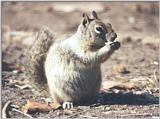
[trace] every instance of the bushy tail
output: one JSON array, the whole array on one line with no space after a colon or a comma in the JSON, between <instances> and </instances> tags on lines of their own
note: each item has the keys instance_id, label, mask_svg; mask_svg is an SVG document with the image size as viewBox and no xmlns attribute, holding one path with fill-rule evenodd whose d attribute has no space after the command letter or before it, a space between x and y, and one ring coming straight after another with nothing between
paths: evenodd
<instances>
[{"instance_id":1,"label":"bushy tail","mask_svg":"<svg viewBox=\"0 0 160 119\"><path fill-rule=\"evenodd\" d=\"M50 30L46 27L42 27L38 33L33 44L29 49L27 53L27 57L25 69L26 69L26 75L29 80L31 86L38 91L38 92L48 96L48 89L47 82L44 69L44 64L46 57L47 54L50 47L53 43L54 39L53 35Z\"/></svg>"}]
</instances>

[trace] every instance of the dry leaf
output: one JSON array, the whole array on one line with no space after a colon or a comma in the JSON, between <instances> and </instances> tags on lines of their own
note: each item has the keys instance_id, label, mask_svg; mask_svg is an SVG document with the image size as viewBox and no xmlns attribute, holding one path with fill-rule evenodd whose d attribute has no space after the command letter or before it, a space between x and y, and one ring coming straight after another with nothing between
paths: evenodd
<instances>
[{"instance_id":1,"label":"dry leaf","mask_svg":"<svg viewBox=\"0 0 160 119\"><path fill-rule=\"evenodd\" d=\"M137 88L137 87L134 83L130 82L114 81L106 81L102 83L102 89L100 90L105 90L114 89L125 90L129 90Z\"/></svg>"},{"instance_id":2,"label":"dry leaf","mask_svg":"<svg viewBox=\"0 0 160 119\"><path fill-rule=\"evenodd\" d=\"M116 89L125 90L129 90L137 88L134 83L130 82L124 82L126 83L122 83L118 85L113 86L111 89Z\"/></svg>"},{"instance_id":3,"label":"dry leaf","mask_svg":"<svg viewBox=\"0 0 160 119\"><path fill-rule=\"evenodd\" d=\"M40 103L28 100L27 103L28 104L24 104L26 105L22 107L22 111L25 113L27 113L31 111L35 111L46 112L54 109L58 109L61 105L57 103L48 104Z\"/></svg>"},{"instance_id":4,"label":"dry leaf","mask_svg":"<svg viewBox=\"0 0 160 119\"><path fill-rule=\"evenodd\" d=\"M122 84L122 82L118 81L106 81L102 83L102 90L107 90L117 85Z\"/></svg>"}]
</instances>

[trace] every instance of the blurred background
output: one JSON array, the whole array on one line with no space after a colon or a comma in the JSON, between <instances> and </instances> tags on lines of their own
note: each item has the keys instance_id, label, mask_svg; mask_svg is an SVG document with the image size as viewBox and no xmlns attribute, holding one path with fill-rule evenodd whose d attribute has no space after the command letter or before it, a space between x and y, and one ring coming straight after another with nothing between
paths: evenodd
<instances>
[{"instance_id":1,"label":"blurred background","mask_svg":"<svg viewBox=\"0 0 160 119\"><path fill-rule=\"evenodd\" d=\"M53 33L63 33L76 32L77 27L81 20L83 12L87 12L89 15L92 10L96 11L101 19L105 22L110 22L113 26L117 33L118 34L128 36L130 35L138 37L158 37L158 27L159 7L158 2L2 2L2 25L6 25L10 30L15 31L29 31L29 32L37 30L44 25L50 27L53 31Z\"/></svg>"},{"instance_id":2,"label":"blurred background","mask_svg":"<svg viewBox=\"0 0 160 119\"><path fill-rule=\"evenodd\" d=\"M106 98L109 109L106 111L105 105L99 106L98 108L90 108L90 112L86 111L82 112L89 107L76 108L68 112L65 110L61 112L57 111L45 114L41 113L36 113L32 116L39 117L44 117L67 116L72 115L73 112L79 116L82 114L85 115L100 117L154 117L159 115L159 107L158 103L159 89L159 76L158 74L159 62L159 2L2 2L2 105L8 100L12 100L14 104L22 105L30 98L36 100L40 100L42 97L35 96L29 89L21 88L25 69L23 66L25 62L26 52L28 48L32 45L36 32L43 26L48 26L56 37L66 34L73 34L76 30L81 21L83 12L90 14L92 10L95 10L102 21L106 23L111 23L118 36L117 40L121 42L121 48L113 54L111 58L106 62L102 64L103 82L110 81L103 84L106 89L107 86L112 87L116 84L120 84L125 81L128 87L122 87L125 89L116 89L110 94L111 98ZM20 113L13 113L12 117L19 117ZM123 95L115 94L114 91L118 92L119 90ZM142 94L141 98L135 96L139 95ZM128 103L131 105L126 105L126 101ZM140 87L137 89L132 87Z\"/></svg>"}]
</instances>

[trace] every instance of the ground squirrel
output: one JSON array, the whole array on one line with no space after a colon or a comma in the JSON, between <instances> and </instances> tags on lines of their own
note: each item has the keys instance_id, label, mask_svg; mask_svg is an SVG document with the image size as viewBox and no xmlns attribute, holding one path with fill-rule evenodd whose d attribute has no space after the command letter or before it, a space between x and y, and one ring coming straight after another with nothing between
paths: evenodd
<instances>
[{"instance_id":1,"label":"ground squirrel","mask_svg":"<svg viewBox=\"0 0 160 119\"><path fill-rule=\"evenodd\" d=\"M41 78L37 80L42 80L43 83L37 81L37 85L41 83L42 85L46 83L49 89L49 93L54 100L59 103L62 104L63 108L68 108L73 107L73 103L83 103L89 101L94 98L99 91L101 84L102 80L101 71L101 64L105 61L110 57L112 53L120 47L120 43L118 41L114 41L117 36L112 27L109 23L105 24L99 19L96 12L92 11L90 18L86 13L83 13L83 17L79 26L77 32L70 37L53 43L50 39L54 39L51 37L49 40L45 39L48 45L45 48L39 45L38 47L42 51L41 54L46 53L43 57L39 58L40 51L37 51L36 46L39 43L34 43L30 51L32 52L29 56L33 57L29 59L35 60L38 58L36 66L33 65L31 65L32 69L32 75L34 69L34 75L36 71L38 76L34 78ZM42 66L41 62L44 62L43 66ZM34 62L30 60L29 62ZM32 63L28 63L29 65ZM47 35L50 36L52 35ZM45 72L45 77L44 75Z\"/></svg>"}]
</instances>

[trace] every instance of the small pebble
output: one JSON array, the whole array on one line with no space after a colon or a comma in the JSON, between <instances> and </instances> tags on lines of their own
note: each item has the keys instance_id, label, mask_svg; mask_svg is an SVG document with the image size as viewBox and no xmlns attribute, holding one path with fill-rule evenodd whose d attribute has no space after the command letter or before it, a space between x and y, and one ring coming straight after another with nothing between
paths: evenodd
<instances>
[{"instance_id":1,"label":"small pebble","mask_svg":"<svg viewBox=\"0 0 160 119\"><path fill-rule=\"evenodd\" d=\"M156 61L154 61L153 63L154 65L158 65L160 64Z\"/></svg>"},{"instance_id":2,"label":"small pebble","mask_svg":"<svg viewBox=\"0 0 160 119\"><path fill-rule=\"evenodd\" d=\"M134 94L139 95L143 94L142 93L142 91L135 91Z\"/></svg>"},{"instance_id":3,"label":"small pebble","mask_svg":"<svg viewBox=\"0 0 160 119\"><path fill-rule=\"evenodd\" d=\"M104 108L105 111L110 111L112 109L110 107L106 106Z\"/></svg>"},{"instance_id":4,"label":"small pebble","mask_svg":"<svg viewBox=\"0 0 160 119\"><path fill-rule=\"evenodd\" d=\"M128 17L128 22L131 24L135 24L135 17L131 16Z\"/></svg>"},{"instance_id":5,"label":"small pebble","mask_svg":"<svg viewBox=\"0 0 160 119\"><path fill-rule=\"evenodd\" d=\"M18 70L13 70L13 74L18 74Z\"/></svg>"},{"instance_id":6,"label":"small pebble","mask_svg":"<svg viewBox=\"0 0 160 119\"><path fill-rule=\"evenodd\" d=\"M113 89L114 94L115 93L119 93L121 91L117 89Z\"/></svg>"}]
</instances>

